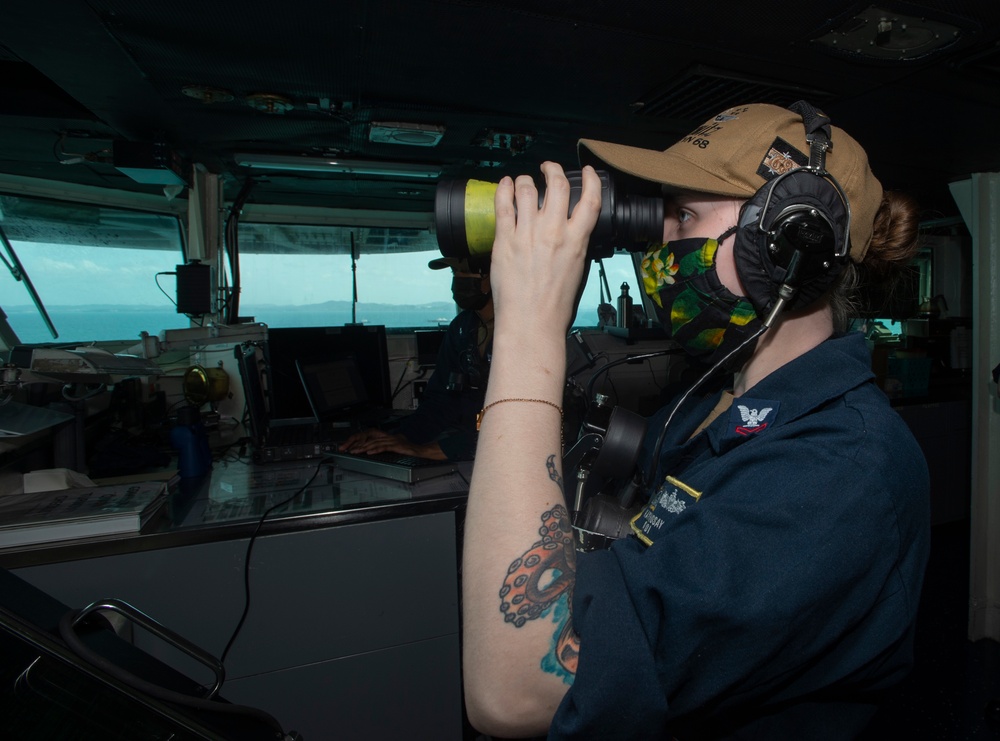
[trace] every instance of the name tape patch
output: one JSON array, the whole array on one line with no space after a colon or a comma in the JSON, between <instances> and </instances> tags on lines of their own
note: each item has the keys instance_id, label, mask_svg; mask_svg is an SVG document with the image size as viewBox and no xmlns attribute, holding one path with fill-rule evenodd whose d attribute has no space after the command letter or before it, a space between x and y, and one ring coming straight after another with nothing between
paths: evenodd
<instances>
[{"instance_id":1,"label":"name tape patch","mask_svg":"<svg viewBox=\"0 0 1000 741\"><path fill-rule=\"evenodd\" d=\"M670 516L677 516L689 506L698 502L703 493L669 475L646 505L630 522L631 529L638 538L647 545L652 545Z\"/></svg>"}]
</instances>

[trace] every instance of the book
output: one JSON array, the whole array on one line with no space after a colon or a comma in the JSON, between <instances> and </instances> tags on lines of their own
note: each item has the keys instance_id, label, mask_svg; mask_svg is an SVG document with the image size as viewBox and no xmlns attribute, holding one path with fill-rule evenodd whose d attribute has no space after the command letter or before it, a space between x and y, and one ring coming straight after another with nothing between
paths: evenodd
<instances>
[{"instance_id":1,"label":"book","mask_svg":"<svg viewBox=\"0 0 1000 741\"><path fill-rule=\"evenodd\" d=\"M161 481L166 482L168 486L171 486L179 481L180 478L178 468L167 468L156 471L134 474L130 474L92 479L94 484L100 486L110 486L122 484L128 484L144 482L154 482Z\"/></svg>"},{"instance_id":2,"label":"book","mask_svg":"<svg viewBox=\"0 0 1000 741\"><path fill-rule=\"evenodd\" d=\"M13 494L0 497L0 548L129 533L138 533L166 500L167 484L163 480L106 486L100 486L23 494Z\"/></svg>"}]
</instances>

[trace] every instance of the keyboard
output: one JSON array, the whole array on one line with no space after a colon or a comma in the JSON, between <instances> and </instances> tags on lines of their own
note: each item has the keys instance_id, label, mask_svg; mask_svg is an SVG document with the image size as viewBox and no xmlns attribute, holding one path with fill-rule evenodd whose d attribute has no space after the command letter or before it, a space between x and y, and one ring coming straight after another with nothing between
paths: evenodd
<instances>
[{"instance_id":1,"label":"keyboard","mask_svg":"<svg viewBox=\"0 0 1000 741\"><path fill-rule=\"evenodd\" d=\"M461 468L460 462L433 460L390 452L367 454L354 454L343 452L336 452L325 455L328 460L332 460L339 469L411 483L453 473Z\"/></svg>"}]
</instances>

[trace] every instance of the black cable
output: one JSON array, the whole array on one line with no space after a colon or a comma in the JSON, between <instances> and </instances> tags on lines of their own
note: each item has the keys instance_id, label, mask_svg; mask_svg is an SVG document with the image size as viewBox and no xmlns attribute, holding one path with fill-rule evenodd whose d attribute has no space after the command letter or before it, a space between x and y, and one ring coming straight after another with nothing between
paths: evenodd
<instances>
[{"instance_id":1,"label":"black cable","mask_svg":"<svg viewBox=\"0 0 1000 741\"><path fill-rule=\"evenodd\" d=\"M620 395L614 382L610 375L607 378L607 382L610 387L610 391L614 396L614 402L613 406L617 406L621 402Z\"/></svg>"},{"instance_id":2,"label":"black cable","mask_svg":"<svg viewBox=\"0 0 1000 741\"><path fill-rule=\"evenodd\" d=\"M662 385L659 383L655 372L652 366L652 364L648 364L647 366L650 375L650 379L655 387L662 393L666 387L666 384Z\"/></svg>"},{"instance_id":3,"label":"black cable","mask_svg":"<svg viewBox=\"0 0 1000 741\"><path fill-rule=\"evenodd\" d=\"M427 371L424 369L420 369L419 375L403 386L403 382L407 369L407 364L405 364L393 392L391 393L390 401L394 400L399 393L408 386L412 385L413 381L422 379ZM410 358L412 361L414 358Z\"/></svg>"},{"instance_id":4,"label":"black cable","mask_svg":"<svg viewBox=\"0 0 1000 741\"><path fill-rule=\"evenodd\" d=\"M176 276L178 274L175 272L158 272L154 274L154 283L159 290L163 293L172 304L176 307L176 301L163 289L158 280L159 276L164 275L172 275Z\"/></svg>"},{"instance_id":5,"label":"black cable","mask_svg":"<svg viewBox=\"0 0 1000 741\"><path fill-rule=\"evenodd\" d=\"M593 396L593 389L597 378L615 366L635 361L644 360L671 354L676 354L681 351L677 349L669 349L636 355L629 355L614 361L610 361L596 371L588 381L586 389L586 400L588 407Z\"/></svg>"},{"instance_id":6,"label":"black cable","mask_svg":"<svg viewBox=\"0 0 1000 741\"><path fill-rule=\"evenodd\" d=\"M597 363L599 359L608 362L608 356L606 352L602 351L601 352L593 354L591 360L585 359L582 360L582 364L578 367L575 365L569 367L566 374L569 379L579 375L585 370L592 369Z\"/></svg>"},{"instance_id":7,"label":"black cable","mask_svg":"<svg viewBox=\"0 0 1000 741\"><path fill-rule=\"evenodd\" d=\"M261 516L248 542L244 566L244 586L245 602L242 614L220 658L220 662L224 665L227 656L243 626L248 615L250 606L250 560L254 544L264 522L270 513L292 501L301 494L311 485L325 462L321 459L310 478L292 495L268 508Z\"/></svg>"},{"instance_id":8,"label":"black cable","mask_svg":"<svg viewBox=\"0 0 1000 741\"><path fill-rule=\"evenodd\" d=\"M679 400L669 414L661 429L642 484L646 487L651 485L658 463L660 452L668 429L677 411L693 392L701 386L732 357L750 343L757 340L770 326L764 323L756 332L724 356L712 366L684 392Z\"/></svg>"},{"instance_id":9,"label":"black cable","mask_svg":"<svg viewBox=\"0 0 1000 741\"><path fill-rule=\"evenodd\" d=\"M165 295L170 302L172 304L176 307L177 303L162 287L159 282L158 277L164 275L171 275L175 276L178 274L174 271L162 271L154 274L154 283L159 290ZM204 319L203 315L196 315L185 313L184 315L192 321L198 322L198 326L204 326Z\"/></svg>"}]
</instances>

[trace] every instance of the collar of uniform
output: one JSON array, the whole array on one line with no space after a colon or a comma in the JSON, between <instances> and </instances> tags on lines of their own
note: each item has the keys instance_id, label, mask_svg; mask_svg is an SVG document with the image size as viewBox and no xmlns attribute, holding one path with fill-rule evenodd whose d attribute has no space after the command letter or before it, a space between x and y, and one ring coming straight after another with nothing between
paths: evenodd
<instances>
[{"instance_id":1,"label":"collar of uniform","mask_svg":"<svg viewBox=\"0 0 1000 741\"><path fill-rule=\"evenodd\" d=\"M873 378L870 353L861 333L854 332L833 337L776 370L735 400L729 414L717 419L708 429L709 441L715 451L719 452L760 434L765 430L797 419L816 408ZM744 434L736 429L744 418L739 406L745 407L752 421L768 423L764 429L752 427L753 434ZM765 417L763 410L770 408Z\"/></svg>"}]
</instances>

